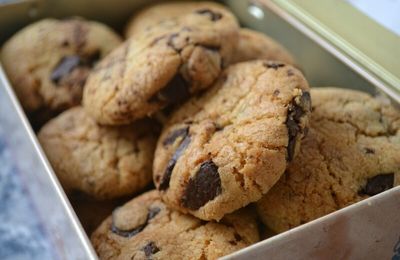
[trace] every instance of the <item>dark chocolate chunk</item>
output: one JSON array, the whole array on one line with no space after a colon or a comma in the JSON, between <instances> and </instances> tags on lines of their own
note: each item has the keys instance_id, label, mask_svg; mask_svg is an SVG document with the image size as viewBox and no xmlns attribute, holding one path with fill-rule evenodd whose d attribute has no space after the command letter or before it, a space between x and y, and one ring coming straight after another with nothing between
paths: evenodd
<instances>
[{"instance_id":1,"label":"dark chocolate chunk","mask_svg":"<svg viewBox=\"0 0 400 260\"><path fill-rule=\"evenodd\" d=\"M188 98L190 94L189 92L189 88L188 84L184 78L178 73L168 82L166 86L152 96L149 100L149 102L157 102L176 103L180 102Z\"/></svg>"},{"instance_id":2,"label":"dark chocolate chunk","mask_svg":"<svg viewBox=\"0 0 400 260\"><path fill-rule=\"evenodd\" d=\"M220 177L218 172L218 168L212 160L209 160L202 163L199 169L193 178L190 178L187 185L182 198L181 202L183 206L192 210L197 210L208 202L212 200L222 192L221 182Z\"/></svg>"},{"instance_id":3,"label":"dark chocolate chunk","mask_svg":"<svg viewBox=\"0 0 400 260\"><path fill-rule=\"evenodd\" d=\"M73 55L69 56L63 57L53 71L51 75L51 79L54 83L58 84L58 83L61 79L63 77L67 75L74 69L79 66L79 65L81 61L80 57L76 55Z\"/></svg>"},{"instance_id":4,"label":"dark chocolate chunk","mask_svg":"<svg viewBox=\"0 0 400 260\"><path fill-rule=\"evenodd\" d=\"M221 131L224 129L224 126L220 125L216 123L214 123L215 127L215 130L216 132Z\"/></svg>"},{"instance_id":5,"label":"dark chocolate chunk","mask_svg":"<svg viewBox=\"0 0 400 260\"><path fill-rule=\"evenodd\" d=\"M391 188L394 186L394 173L389 173L387 174L381 174L368 179L367 178L367 183L365 187L361 192L362 193L371 196L378 194Z\"/></svg>"},{"instance_id":6,"label":"dark chocolate chunk","mask_svg":"<svg viewBox=\"0 0 400 260\"><path fill-rule=\"evenodd\" d=\"M365 147L364 150L365 153L368 154L374 154L375 152L375 150L371 148Z\"/></svg>"},{"instance_id":7,"label":"dark chocolate chunk","mask_svg":"<svg viewBox=\"0 0 400 260\"><path fill-rule=\"evenodd\" d=\"M173 144L178 137L184 137L188 135L189 127L185 127L185 128L178 129L169 134L164 140L163 143L164 146L166 146L170 144Z\"/></svg>"},{"instance_id":8,"label":"dark chocolate chunk","mask_svg":"<svg viewBox=\"0 0 400 260\"><path fill-rule=\"evenodd\" d=\"M196 46L200 46L208 50L212 51L217 52L219 51L221 47L216 45L212 45L200 44L202 45L198 45Z\"/></svg>"},{"instance_id":9,"label":"dark chocolate chunk","mask_svg":"<svg viewBox=\"0 0 400 260\"><path fill-rule=\"evenodd\" d=\"M69 44L68 40L64 40L61 44L62 47L69 47L70 43Z\"/></svg>"},{"instance_id":10,"label":"dark chocolate chunk","mask_svg":"<svg viewBox=\"0 0 400 260\"><path fill-rule=\"evenodd\" d=\"M62 78L68 76L75 68L80 67L84 67L91 68L99 59L100 57L100 53L101 52L97 51L85 57L83 56L74 55L68 56L63 57L54 69L50 77L50 78L55 84L59 84ZM85 78L78 78L74 81L70 81L71 83L74 82L78 82L76 81L83 82L79 85L83 85L86 80L86 75Z\"/></svg>"},{"instance_id":11,"label":"dark chocolate chunk","mask_svg":"<svg viewBox=\"0 0 400 260\"><path fill-rule=\"evenodd\" d=\"M241 235L235 232L234 235L236 241L241 241L242 239L242 237L240 236Z\"/></svg>"},{"instance_id":12,"label":"dark chocolate chunk","mask_svg":"<svg viewBox=\"0 0 400 260\"><path fill-rule=\"evenodd\" d=\"M156 216L161 210L159 207L153 207L149 209L147 220L150 220Z\"/></svg>"},{"instance_id":13,"label":"dark chocolate chunk","mask_svg":"<svg viewBox=\"0 0 400 260\"><path fill-rule=\"evenodd\" d=\"M149 243L145 245L142 249L144 252L146 257L148 258L154 254L160 251L160 249L156 246L155 242L151 241Z\"/></svg>"},{"instance_id":14,"label":"dark chocolate chunk","mask_svg":"<svg viewBox=\"0 0 400 260\"><path fill-rule=\"evenodd\" d=\"M296 138L300 129L296 122L294 121L292 117L288 116L290 117L287 118L286 125L288 129L288 133L289 139L287 149L287 159L288 161L292 161L294 154L296 142L297 141Z\"/></svg>"},{"instance_id":15,"label":"dark chocolate chunk","mask_svg":"<svg viewBox=\"0 0 400 260\"><path fill-rule=\"evenodd\" d=\"M141 232L147 225L149 221L150 220L156 216L161 210L161 209L157 207L154 207L149 209L145 223L142 224L137 227L134 228L129 230L122 230L116 227L114 223L114 220L112 221L111 230L114 233L120 236L126 237L128 238L132 237L137 234Z\"/></svg>"},{"instance_id":16,"label":"dark chocolate chunk","mask_svg":"<svg viewBox=\"0 0 400 260\"><path fill-rule=\"evenodd\" d=\"M139 233L144 229L147 224L147 222L144 224L140 225L137 227L133 229L129 230L122 230L116 227L113 222L111 226L111 231L116 234L120 236L129 238L134 236L135 235Z\"/></svg>"},{"instance_id":17,"label":"dark chocolate chunk","mask_svg":"<svg viewBox=\"0 0 400 260\"><path fill-rule=\"evenodd\" d=\"M265 62L263 65L268 68L272 68L276 70L281 67L284 67L285 65L286 64L272 62L268 61L270 62Z\"/></svg>"},{"instance_id":18,"label":"dark chocolate chunk","mask_svg":"<svg viewBox=\"0 0 400 260\"><path fill-rule=\"evenodd\" d=\"M195 11L196 13L201 15L205 15L210 16L208 17L212 20L210 21L216 21L222 18L222 14L218 12L215 12L209 9L205 8L203 9L202 9Z\"/></svg>"},{"instance_id":19,"label":"dark chocolate chunk","mask_svg":"<svg viewBox=\"0 0 400 260\"><path fill-rule=\"evenodd\" d=\"M179 158L187 147L190 144L191 140L190 136L187 134L184 138L180 145L178 147L171 159L169 161L160 184L158 188L160 190L165 190L169 188L169 183L171 178L172 172Z\"/></svg>"},{"instance_id":20,"label":"dark chocolate chunk","mask_svg":"<svg viewBox=\"0 0 400 260\"><path fill-rule=\"evenodd\" d=\"M298 141L297 136L302 130L299 125L301 119L307 111L310 111L311 107L311 100L309 92L304 92L301 96L299 101L297 103L294 99L289 106L288 109L286 124L288 131L288 135L289 139L287 149L287 160L292 161L294 154L295 148Z\"/></svg>"}]
</instances>

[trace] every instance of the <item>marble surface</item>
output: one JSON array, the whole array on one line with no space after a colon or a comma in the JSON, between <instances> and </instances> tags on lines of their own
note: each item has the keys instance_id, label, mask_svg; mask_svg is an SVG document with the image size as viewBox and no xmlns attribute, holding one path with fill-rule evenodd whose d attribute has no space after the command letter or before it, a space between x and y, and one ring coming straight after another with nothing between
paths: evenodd
<instances>
[{"instance_id":1,"label":"marble surface","mask_svg":"<svg viewBox=\"0 0 400 260\"><path fill-rule=\"evenodd\" d=\"M44 223L40 222L37 216L29 194L23 182L20 177L20 173L18 168L18 164L12 156L12 151L8 148L7 139L7 134L2 124L0 126L0 218L0 259L53 259L54 257L51 248L51 244L47 237L43 227Z\"/></svg>"},{"instance_id":2,"label":"marble surface","mask_svg":"<svg viewBox=\"0 0 400 260\"><path fill-rule=\"evenodd\" d=\"M20 108L16 107L12 101L13 97L9 95L10 88L5 79L3 72L0 66L0 256L0 260L31 259L38 259L42 260L51 259L95 259L95 255L91 246L67 200L55 176L52 172L45 158L41 156L42 152L34 134L26 128Z\"/></svg>"}]
</instances>

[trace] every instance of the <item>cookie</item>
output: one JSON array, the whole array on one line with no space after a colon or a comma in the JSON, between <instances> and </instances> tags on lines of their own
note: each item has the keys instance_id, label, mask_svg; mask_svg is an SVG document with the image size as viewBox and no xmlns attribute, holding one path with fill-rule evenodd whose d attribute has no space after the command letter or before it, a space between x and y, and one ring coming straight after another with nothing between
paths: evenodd
<instances>
[{"instance_id":1,"label":"cookie","mask_svg":"<svg viewBox=\"0 0 400 260\"><path fill-rule=\"evenodd\" d=\"M117 127L99 126L92 118L87 115L82 107L78 106L64 112L47 123L40 131L38 135L39 140L51 164L61 183L67 192L76 190L81 191L97 199L110 199L132 194L141 190L151 182L151 171L154 149L157 138L156 132L157 128L152 122L144 121L136 122L131 125Z\"/></svg>"},{"instance_id":2,"label":"cookie","mask_svg":"<svg viewBox=\"0 0 400 260\"><path fill-rule=\"evenodd\" d=\"M239 63L231 66L223 72L213 87L202 96L193 98L174 113L166 124L157 145L153 167L154 181L166 204L185 213L190 213L199 218L206 220L219 220L226 214L257 200L272 187L283 173L288 162L294 158L307 127L310 110L310 100L308 84L301 73L293 67L279 62L257 60L250 62Z\"/></svg>"},{"instance_id":3,"label":"cookie","mask_svg":"<svg viewBox=\"0 0 400 260\"><path fill-rule=\"evenodd\" d=\"M108 27L99 23L76 18L65 20L45 19L27 26L16 34L4 44L1 54L1 61L7 75L23 107L34 125L39 126L62 111L80 104L83 85L93 65L121 43L120 37Z\"/></svg>"},{"instance_id":4,"label":"cookie","mask_svg":"<svg viewBox=\"0 0 400 260\"><path fill-rule=\"evenodd\" d=\"M282 46L274 40L262 33L253 30L242 28L239 31L238 43L230 63L234 63L258 59L278 60L290 64L296 64L291 54ZM156 24L166 21L180 15L185 12L189 12L194 9L207 9L210 7L217 7L220 5L210 2L193 2L181 3L166 3L146 8L133 16L126 27L125 34L127 38L134 37L142 32L147 30Z\"/></svg>"},{"instance_id":5,"label":"cookie","mask_svg":"<svg viewBox=\"0 0 400 260\"><path fill-rule=\"evenodd\" d=\"M228 215L218 223L212 222L205 222L193 217L168 208L161 200L157 191L153 190L133 199L121 207L115 209L112 215L101 224L91 237L92 243L100 259L216 259L257 242L259 238L256 220L254 214L247 209Z\"/></svg>"},{"instance_id":6,"label":"cookie","mask_svg":"<svg viewBox=\"0 0 400 260\"><path fill-rule=\"evenodd\" d=\"M302 224L379 193L400 184L400 112L391 106L382 103L368 94L352 90L333 88L313 88L311 92L313 112L310 121L310 127L308 135L303 141L298 155L278 182L257 204L259 214L264 223L276 232L281 232Z\"/></svg>"},{"instance_id":7,"label":"cookie","mask_svg":"<svg viewBox=\"0 0 400 260\"><path fill-rule=\"evenodd\" d=\"M193 94L209 87L220 73L222 67L229 62L236 44L238 35L238 23L232 14L221 6L215 4L207 9L201 8L192 8L178 16L152 26L129 40L101 61L91 74L85 86L83 102L85 108L99 123L114 125L128 123L152 114L169 105L181 102ZM165 5L156 6L151 8L161 8Z\"/></svg>"},{"instance_id":8,"label":"cookie","mask_svg":"<svg viewBox=\"0 0 400 260\"><path fill-rule=\"evenodd\" d=\"M294 60L290 53L282 46L274 40L266 35L262 33L252 30L243 28L239 32L239 42L232 59L232 63L247 61L257 59L263 59L280 61L289 64L295 64Z\"/></svg>"},{"instance_id":9,"label":"cookie","mask_svg":"<svg viewBox=\"0 0 400 260\"><path fill-rule=\"evenodd\" d=\"M221 19L223 17L219 17L226 11L225 7L217 3L213 2L202 1L196 2L188 1L182 2L174 2L169 1L169 2L160 3L153 5L147 7L140 10L133 15L127 24L125 30L125 34L126 38L135 37L143 32L150 30L156 25L163 23L171 23L171 20L173 20L185 13L190 13L199 10L204 15L208 16L213 20ZM223 10L222 13L218 12L219 10Z\"/></svg>"}]
</instances>

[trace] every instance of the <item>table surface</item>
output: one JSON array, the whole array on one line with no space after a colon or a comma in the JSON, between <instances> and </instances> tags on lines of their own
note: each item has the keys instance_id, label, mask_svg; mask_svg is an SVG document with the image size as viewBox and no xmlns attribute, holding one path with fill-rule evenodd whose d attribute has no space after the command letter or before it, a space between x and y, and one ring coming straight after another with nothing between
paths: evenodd
<instances>
[{"instance_id":1,"label":"table surface","mask_svg":"<svg viewBox=\"0 0 400 260\"><path fill-rule=\"evenodd\" d=\"M30 197L29 191L26 188L26 184L21 176L20 164L19 160L23 160L23 158L16 158L13 154L12 143L14 138L10 138L10 131L18 135L18 131L8 128L13 126L9 115L15 115L12 110L7 96L3 88L0 91L0 259L53 259L51 242L44 231L43 223L36 214L36 210ZM4 87L0 83L0 88Z\"/></svg>"}]
</instances>

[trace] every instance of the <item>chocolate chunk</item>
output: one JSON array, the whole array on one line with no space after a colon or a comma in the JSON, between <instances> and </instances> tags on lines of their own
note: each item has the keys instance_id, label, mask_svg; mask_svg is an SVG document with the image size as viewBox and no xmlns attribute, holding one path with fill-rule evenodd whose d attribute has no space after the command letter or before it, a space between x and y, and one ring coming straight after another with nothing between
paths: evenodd
<instances>
[{"instance_id":1,"label":"chocolate chunk","mask_svg":"<svg viewBox=\"0 0 400 260\"><path fill-rule=\"evenodd\" d=\"M163 143L164 146L166 146L170 144L173 144L178 137L184 137L188 135L189 127L185 127L185 128L178 129L169 134L164 140Z\"/></svg>"},{"instance_id":2,"label":"chocolate chunk","mask_svg":"<svg viewBox=\"0 0 400 260\"><path fill-rule=\"evenodd\" d=\"M235 232L234 235L236 241L241 241L242 239L242 238L239 234Z\"/></svg>"},{"instance_id":3,"label":"chocolate chunk","mask_svg":"<svg viewBox=\"0 0 400 260\"><path fill-rule=\"evenodd\" d=\"M371 148L365 147L364 150L365 153L368 154L374 154L375 152L375 150Z\"/></svg>"},{"instance_id":4,"label":"chocolate chunk","mask_svg":"<svg viewBox=\"0 0 400 260\"><path fill-rule=\"evenodd\" d=\"M159 207L153 207L149 209L148 215L147 219L150 220L154 218L161 210Z\"/></svg>"},{"instance_id":5,"label":"chocolate chunk","mask_svg":"<svg viewBox=\"0 0 400 260\"><path fill-rule=\"evenodd\" d=\"M289 116L287 119L286 124L286 125L288 129L288 133L289 139L287 149L287 159L288 161L292 161L294 154L296 142L297 141L296 138L300 129L296 122Z\"/></svg>"},{"instance_id":6,"label":"chocolate chunk","mask_svg":"<svg viewBox=\"0 0 400 260\"><path fill-rule=\"evenodd\" d=\"M79 65L81 61L80 57L76 55L73 55L69 56L63 57L53 71L51 75L51 79L54 83L58 84L62 77L66 76L67 75L74 69L79 66Z\"/></svg>"},{"instance_id":7,"label":"chocolate chunk","mask_svg":"<svg viewBox=\"0 0 400 260\"><path fill-rule=\"evenodd\" d=\"M311 110L311 98L309 92L304 92L300 97L299 101L297 103L294 99L289 106L287 116L286 125L288 129L288 135L289 139L287 149L287 160L292 161L294 154L297 141L297 135L303 131L299 126L301 118L305 115L304 114Z\"/></svg>"},{"instance_id":8,"label":"chocolate chunk","mask_svg":"<svg viewBox=\"0 0 400 260\"><path fill-rule=\"evenodd\" d=\"M134 236L135 235L139 233L144 229L147 224L147 221L146 223L139 226L133 229L129 230L123 230L119 229L112 223L111 227L111 231L116 234L120 236L129 238Z\"/></svg>"},{"instance_id":9,"label":"chocolate chunk","mask_svg":"<svg viewBox=\"0 0 400 260\"><path fill-rule=\"evenodd\" d=\"M210 16L208 17L212 20L210 21L216 21L222 18L222 14L218 12L215 12L209 9L205 8L203 9L202 9L195 11L196 13L201 15L205 15Z\"/></svg>"},{"instance_id":10,"label":"chocolate chunk","mask_svg":"<svg viewBox=\"0 0 400 260\"><path fill-rule=\"evenodd\" d=\"M55 84L59 84L62 78L63 78L69 75L75 68L82 67L90 68L99 60L100 56L100 53L101 52L97 51L85 57L76 55L66 56L62 58L58 64L54 69L50 77L50 78ZM81 78L75 80L80 81L84 83L86 80L86 75L85 78ZM71 84L76 81L74 81L72 79Z\"/></svg>"},{"instance_id":11,"label":"chocolate chunk","mask_svg":"<svg viewBox=\"0 0 400 260\"><path fill-rule=\"evenodd\" d=\"M142 250L144 251L145 255L145 256L149 258L152 255L160 251L160 249L156 246L155 242L151 242L153 241L150 242L143 247Z\"/></svg>"},{"instance_id":12,"label":"chocolate chunk","mask_svg":"<svg viewBox=\"0 0 400 260\"><path fill-rule=\"evenodd\" d=\"M183 195L181 202L183 206L192 210L197 210L208 202L212 200L222 192L221 182L217 167L211 159L202 163L199 169L193 178L190 178Z\"/></svg>"},{"instance_id":13,"label":"chocolate chunk","mask_svg":"<svg viewBox=\"0 0 400 260\"><path fill-rule=\"evenodd\" d=\"M381 174L368 179L367 178L367 183L365 187L361 192L362 193L371 196L378 194L391 188L394 186L394 173L389 173L387 174Z\"/></svg>"},{"instance_id":14,"label":"chocolate chunk","mask_svg":"<svg viewBox=\"0 0 400 260\"><path fill-rule=\"evenodd\" d=\"M173 103L177 103L182 101L188 98L190 94L189 92L189 88L188 84L184 78L178 73L177 75L170 80L165 87L155 94L149 99L149 102L154 102Z\"/></svg>"},{"instance_id":15,"label":"chocolate chunk","mask_svg":"<svg viewBox=\"0 0 400 260\"><path fill-rule=\"evenodd\" d=\"M212 45L200 44L202 45L198 45L196 46L200 46L206 49L214 52L218 52L219 51L221 47L216 45Z\"/></svg>"},{"instance_id":16,"label":"chocolate chunk","mask_svg":"<svg viewBox=\"0 0 400 260\"><path fill-rule=\"evenodd\" d=\"M70 43L69 44L68 40L64 40L61 44L62 47L69 47Z\"/></svg>"},{"instance_id":17,"label":"chocolate chunk","mask_svg":"<svg viewBox=\"0 0 400 260\"><path fill-rule=\"evenodd\" d=\"M114 223L114 221L112 221L111 230L114 233L120 236L126 237L128 238L132 237L137 234L141 232L147 225L149 220L150 220L156 216L161 210L161 209L157 207L154 207L149 209L145 223L142 224L137 227L134 228L129 230L122 230L116 227Z\"/></svg>"},{"instance_id":18,"label":"chocolate chunk","mask_svg":"<svg viewBox=\"0 0 400 260\"><path fill-rule=\"evenodd\" d=\"M281 67L283 67L286 65L281 63L276 63L269 61L270 62L265 62L263 65L268 68L272 68L276 70Z\"/></svg>"},{"instance_id":19,"label":"chocolate chunk","mask_svg":"<svg viewBox=\"0 0 400 260\"><path fill-rule=\"evenodd\" d=\"M216 132L221 131L224 129L224 126L220 125L216 123L214 123L215 127L215 130Z\"/></svg>"},{"instance_id":20,"label":"chocolate chunk","mask_svg":"<svg viewBox=\"0 0 400 260\"><path fill-rule=\"evenodd\" d=\"M187 147L190 144L191 140L190 136L187 134L184 138L180 145L178 147L171 159L169 161L160 184L158 188L160 190L165 190L169 188L169 183L171 178L172 172L179 158Z\"/></svg>"}]
</instances>

